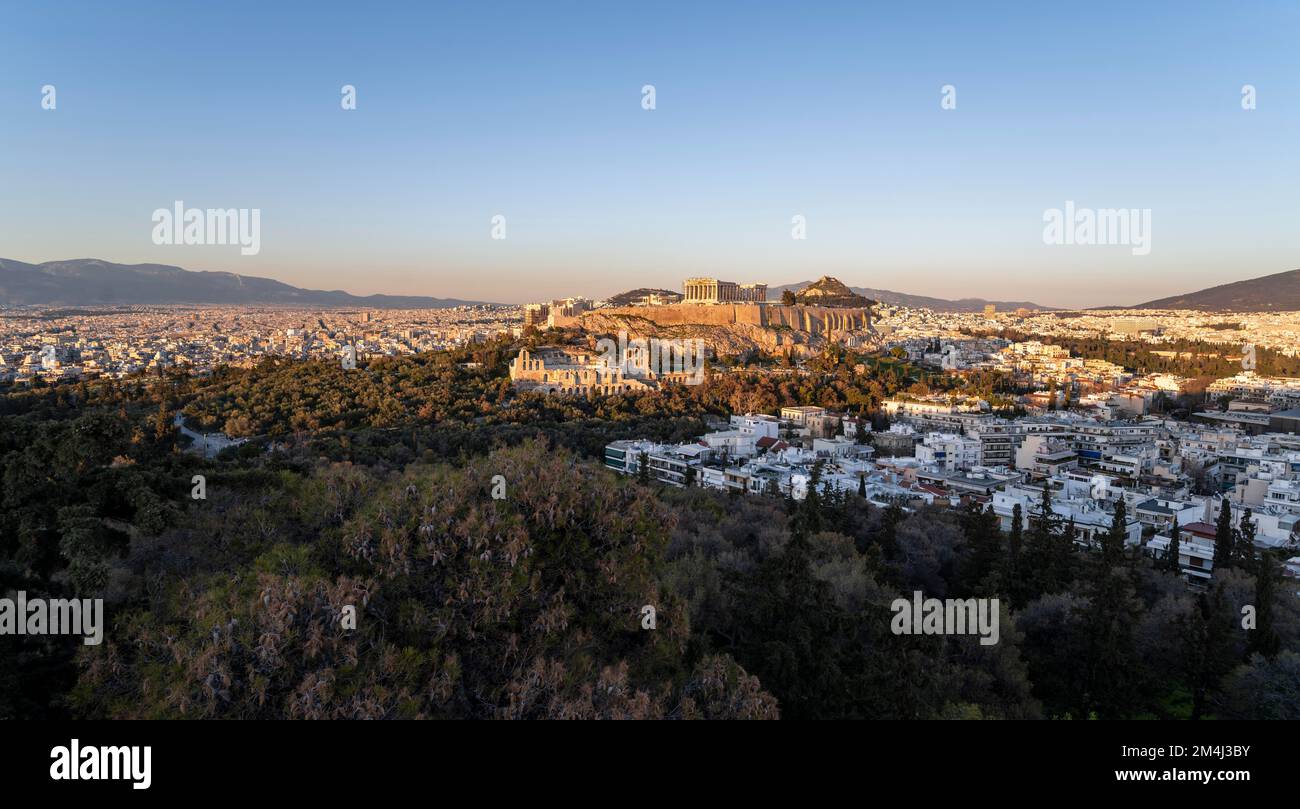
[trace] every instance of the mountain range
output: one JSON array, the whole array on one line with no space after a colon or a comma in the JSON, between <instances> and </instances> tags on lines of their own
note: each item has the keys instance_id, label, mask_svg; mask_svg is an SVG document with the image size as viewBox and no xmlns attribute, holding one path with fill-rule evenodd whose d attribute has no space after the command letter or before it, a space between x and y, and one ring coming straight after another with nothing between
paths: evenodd
<instances>
[{"instance_id":1,"label":"mountain range","mask_svg":"<svg viewBox=\"0 0 1300 809\"><path fill-rule=\"evenodd\" d=\"M1151 309L1192 309L1206 311L1241 312L1300 311L1300 270L1293 270L1217 286L1186 294L1150 301L1132 308Z\"/></svg>"},{"instance_id":2,"label":"mountain range","mask_svg":"<svg viewBox=\"0 0 1300 809\"><path fill-rule=\"evenodd\" d=\"M380 309L437 308L482 304L487 302L449 298L385 295L356 296L340 290L313 290L300 288L271 279L224 272L193 271L162 264L119 264L97 259L80 259L33 264L0 258L0 305L42 305L65 306L200 304L233 305L287 305L305 307L337 307L354 306ZM1292 270L1133 305L1101 308L1177 309L1249 312L1300 311L1300 270ZM1050 311L1057 309L1026 301L1003 301L968 298L950 300L865 287L848 287L852 292L886 304L948 312L978 312L991 303L1000 311L1023 309ZM786 289L796 293L813 283L808 281L769 288L768 299L777 300ZM640 289L624 294L638 298L649 292L680 294L667 290Z\"/></svg>"},{"instance_id":3,"label":"mountain range","mask_svg":"<svg viewBox=\"0 0 1300 809\"><path fill-rule=\"evenodd\" d=\"M445 308L485 302L435 297L379 295L357 296L338 290L327 291L303 289L271 279L224 272L190 271L175 266L156 264L118 264L96 259L80 259L33 264L0 258L0 305L48 305L71 306L192 304L265 305L291 305L305 307L358 306L379 309Z\"/></svg>"}]
</instances>

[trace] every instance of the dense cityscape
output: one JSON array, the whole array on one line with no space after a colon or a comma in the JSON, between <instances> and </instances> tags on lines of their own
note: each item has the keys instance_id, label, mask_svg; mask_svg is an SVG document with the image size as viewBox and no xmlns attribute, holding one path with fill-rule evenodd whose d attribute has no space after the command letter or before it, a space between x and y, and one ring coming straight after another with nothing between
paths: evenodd
<instances>
[{"instance_id":1,"label":"dense cityscape","mask_svg":"<svg viewBox=\"0 0 1300 809\"><path fill-rule=\"evenodd\" d=\"M1155 558L1167 556L1175 524L1185 533L1175 545L1181 570L1191 585L1213 577L1215 526L1224 510L1246 515L1259 548L1296 552L1300 526L1300 378L1263 376L1249 369L1256 345L1295 358L1300 340L1300 313L1169 312L1138 310L1059 312L949 312L882 306L874 309L870 336L839 335L840 345L869 349L955 377L988 372L1005 383L994 401L974 395L911 390L880 402L874 415L790 401L768 413L733 413L714 418L714 428L678 445L629 438L605 447L604 465L628 476L643 474L668 485L788 496L815 480L824 488L860 494L873 505L984 507L996 514L1002 531L1044 502L1075 527L1075 542L1091 547L1109 529L1117 503L1125 503L1124 543ZM418 310L317 311L301 309L191 306L8 310L0 334L0 381L16 387L158 377L174 370L206 377L221 366L250 368L265 358L338 360L351 345L361 361L454 349L544 333L583 314L617 310L617 302L578 297L521 307L484 305ZM517 391L589 396L614 389L579 385L582 374L608 375L607 362L582 351L546 346L522 351L510 374ZM1223 361L1243 368L1228 377L1195 377L1128 367L1098 358L1080 357L1056 342L1075 338L1136 341L1158 357ZM631 301L631 308L736 303L769 305L738 286L710 279L686 279L681 296L650 293ZM619 375L619 391L655 391L654 380L636 372ZM809 360L787 361L772 374L809 374ZM1300 576L1300 554L1284 563L1285 576ZM1165 348L1181 342L1203 346L1197 353ZM1031 340L1002 337L1008 330Z\"/></svg>"},{"instance_id":2,"label":"dense cityscape","mask_svg":"<svg viewBox=\"0 0 1300 809\"><path fill-rule=\"evenodd\" d=\"M755 767L721 789L794 782L788 740L830 772L871 774L948 799L1011 789L1088 796L1120 781L1258 784L1287 795L1300 703L1300 159L1295 57L1300 11L1294 3L1033 5L816 1L809 3L338 3L116 4L45 0L0 8L0 678L0 769L5 797L43 789L65 802L103 794L240 801L278 791L309 802L373 801L379 791L503 793L506 803L637 776L666 797L671 766L715 761L717 722L764 722L729 751ZM874 722L864 744L796 740L807 720ZM557 719L587 738L633 732L628 744L550 745Z\"/></svg>"}]
</instances>

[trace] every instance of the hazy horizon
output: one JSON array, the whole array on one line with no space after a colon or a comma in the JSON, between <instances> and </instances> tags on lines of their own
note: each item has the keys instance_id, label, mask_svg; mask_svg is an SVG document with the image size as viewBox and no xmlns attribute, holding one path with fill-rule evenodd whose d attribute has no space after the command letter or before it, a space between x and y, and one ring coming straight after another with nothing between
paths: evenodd
<instances>
[{"instance_id":1,"label":"hazy horizon","mask_svg":"<svg viewBox=\"0 0 1300 809\"><path fill-rule=\"evenodd\" d=\"M322 3L307 21L296 9L240 1L202 9L147 2L124 9L84 1L0 8L0 104L1 254L31 264L77 256L269 277L302 288L520 303L578 294L600 297L643 286L680 290L683 277L702 275L777 285L832 275L849 284L935 297L1022 300L1062 308L1132 304L1300 267L1300 158L1294 146L1300 111L1293 60L1300 8L1279 2L1222 12L1172 3L1094 5L1091 25L1069 7L1017 11L935 3L919 9L832 3L810 8L675 4L654 10L515 3L402 10ZM178 200L198 208L250 208L262 212L261 250L254 256L230 246L176 246L151 243L151 213ZM1150 211L1151 250L1142 256L1122 245L1045 245L1044 211L1066 205ZM340 108L343 85L356 87L357 109ZM489 237L496 215L507 217L507 239ZM806 240L790 238L795 215L806 217ZM1243 109L1242 86L1257 90L1257 108ZM41 107L46 85L57 88L57 109ZM955 87L955 109L941 108L942 87ZM655 109L642 108L644 85L655 85Z\"/></svg>"},{"instance_id":2,"label":"hazy horizon","mask_svg":"<svg viewBox=\"0 0 1300 809\"><path fill-rule=\"evenodd\" d=\"M73 258L35 260L13 256L0 256L0 260L6 259L36 265L46 263L85 260L98 260L124 265L156 264L177 266L184 270L195 272L227 272L248 277L268 278L302 288L323 291L341 291L361 297L372 295L403 295L475 301L486 303L517 305L566 297L586 295L595 301L638 288L658 288L681 292L681 283L661 286L647 283L638 283L598 292L582 289L569 289L562 293L514 300L477 298L470 296L433 291L392 292L382 289L361 291L344 287L314 287L301 285L270 275L209 267L189 266L162 261L121 261L100 256L80 256ZM851 287L867 287L902 294L923 296L955 301L965 299L981 299L995 301L1030 302L1055 309L1078 310L1093 308L1123 308L1184 293L1196 292L1203 288L1174 290L1148 299L1075 306L1001 294L949 295L920 292L910 289L896 289L858 281L831 273L819 273L796 278L765 283L772 288L813 281L825 275L831 275ZM1264 272L1207 285L1209 287L1290 271L1296 267L1272 272ZM761 282L765 279L753 279Z\"/></svg>"}]
</instances>

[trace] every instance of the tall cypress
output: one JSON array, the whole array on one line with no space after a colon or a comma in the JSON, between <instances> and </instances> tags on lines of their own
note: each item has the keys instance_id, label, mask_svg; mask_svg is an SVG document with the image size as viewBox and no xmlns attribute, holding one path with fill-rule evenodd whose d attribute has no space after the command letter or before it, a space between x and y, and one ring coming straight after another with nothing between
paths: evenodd
<instances>
[{"instance_id":1,"label":"tall cypress","mask_svg":"<svg viewBox=\"0 0 1300 809\"><path fill-rule=\"evenodd\" d=\"M1075 563L1074 556L1076 549L1076 541L1077 531L1073 515L1071 515L1062 529L1060 538L1056 542L1056 553L1054 557L1054 565L1059 580L1064 587L1068 587L1073 580Z\"/></svg>"},{"instance_id":2,"label":"tall cypress","mask_svg":"<svg viewBox=\"0 0 1300 809\"><path fill-rule=\"evenodd\" d=\"M1127 534L1127 521L1126 504L1122 496L1116 504L1110 529L1102 536L1102 554L1104 562L1108 568L1123 561L1125 549L1125 542Z\"/></svg>"},{"instance_id":3,"label":"tall cypress","mask_svg":"<svg viewBox=\"0 0 1300 809\"><path fill-rule=\"evenodd\" d=\"M1276 569L1272 555L1268 552L1263 552L1255 564L1255 579L1254 604L1256 611L1256 623L1254 628L1249 631L1246 655L1248 660L1253 654L1259 654L1271 661L1280 652L1281 640L1274 626L1273 613L1273 602L1276 585Z\"/></svg>"},{"instance_id":4,"label":"tall cypress","mask_svg":"<svg viewBox=\"0 0 1300 809\"><path fill-rule=\"evenodd\" d=\"M987 508L973 501L962 518L963 528L969 553L962 565L961 588L967 595L979 597L991 597L1001 592L1000 576L1002 571L1003 539L997 518L991 507Z\"/></svg>"},{"instance_id":5,"label":"tall cypress","mask_svg":"<svg viewBox=\"0 0 1300 809\"><path fill-rule=\"evenodd\" d=\"M1252 510L1245 507L1240 520L1233 545L1233 562L1248 569L1254 566L1256 549L1254 542L1256 535L1256 527L1252 519Z\"/></svg>"},{"instance_id":6,"label":"tall cypress","mask_svg":"<svg viewBox=\"0 0 1300 809\"><path fill-rule=\"evenodd\" d=\"M897 502L891 501L883 511L878 537L884 559L893 559L897 552L897 526L905 516L901 507Z\"/></svg>"},{"instance_id":7,"label":"tall cypress","mask_svg":"<svg viewBox=\"0 0 1300 809\"><path fill-rule=\"evenodd\" d=\"M1232 628L1236 617L1226 602L1223 583L1219 582L1197 597L1196 607L1193 611L1191 623L1185 635L1186 651L1183 657L1186 675L1192 692L1193 702L1190 718L1194 720L1201 718L1209 704L1212 693L1217 689L1223 678L1236 664L1232 653Z\"/></svg>"},{"instance_id":8,"label":"tall cypress","mask_svg":"<svg viewBox=\"0 0 1300 809\"><path fill-rule=\"evenodd\" d=\"M1021 505L1017 502L1013 509L1010 530L1002 565L1001 579L1003 586L1003 591L1014 606L1022 605L1027 595L1023 572L1024 561L1022 557L1023 543L1023 515Z\"/></svg>"},{"instance_id":9,"label":"tall cypress","mask_svg":"<svg viewBox=\"0 0 1300 809\"><path fill-rule=\"evenodd\" d=\"M763 493L765 497L778 498L781 496L778 484L776 478L768 478L763 488Z\"/></svg>"},{"instance_id":10,"label":"tall cypress","mask_svg":"<svg viewBox=\"0 0 1300 809\"><path fill-rule=\"evenodd\" d=\"M1220 511L1216 526L1215 546L1213 564L1215 570L1232 566L1234 537L1232 521L1231 505L1227 498L1220 498Z\"/></svg>"},{"instance_id":11,"label":"tall cypress","mask_svg":"<svg viewBox=\"0 0 1300 809\"><path fill-rule=\"evenodd\" d=\"M1058 563L1059 555L1058 545L1059 521L1052 507L1050 485L1045 481L1037 513L1037 521L1030 532L1024 559L1024 567L1034 585L1033 590L1025 592L1026 600L1045 594L1059 591L1063 586L1061 567Z\"/></svg>"},{"instance_id":12,"label":"tall cypress","mask_svg":"<svg viewBox=\"0 0 1300 809\"><path fill-rule=\"evenodd\" d=\"M1088 598L1080 610L1084 628L1084 647L1077 674L1080 705L1082 716L1095 712L1102 718L1120 718L1128 716L1137 703L1141 669L1132 635L1142 608L1129 577L1122 566L1124 528L1128 522L1122 500L1117 506L1111 529L1102 536L1103 561L1094 568L1094 574L1087 588Z\"/></svg>"},{"instance_id":13,"label":"tall cypress","mask_svg":"<svg viewBox=\"0 0 1300 809\"><path fill-rule=\"evenodd\" d=\"M1014 560L1019 558L1023 539L1022 518L1022 509L1020 504L1016 503L1013 508L1008 544L1008 550L1010 558Z\"/></svg>"},{"instance_id":14,"label":"tall cypress","mask_svg":"<svg viewBox=\"0 0 1300 809\"><path fill-rule=\"evenodd\" d=\"M1037 531L1038 536L1049 541L1056 531L1056 517L1053 509L1049 482L1045 480L1039 507L1039 525Z\"/></svg>"},{"instance_id":15,"label":"tall cypress","mask_svg":"<svg viewBox=\"0 0 1300 809\"><path fill-rule=\"evenodd\" d=\"M1181 569L1180 558L1181 553L1180 536L1181 530L1177 516L1175 515L1171 529L1170 536L1170 540L1162 568L1167 571L1172 573L1181 574Z\"/></svg>"}]
</instances>

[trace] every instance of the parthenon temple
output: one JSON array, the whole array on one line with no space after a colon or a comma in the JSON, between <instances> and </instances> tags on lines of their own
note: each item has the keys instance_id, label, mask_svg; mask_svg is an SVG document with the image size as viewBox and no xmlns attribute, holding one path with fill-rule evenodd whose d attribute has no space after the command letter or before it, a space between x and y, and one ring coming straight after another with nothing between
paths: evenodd
<instances>
[{"instance_id":1,"label":"parthenon temple","mask_svg":"<svg viewBox=\"0 0 1300 809\"><path fill-rule=\"evenodd\" d=\"M766 301L767 285L762 283L750 284L743 284L711 278L687 278L684 283L684 303L762 303Z\"/></svg>"}]
</instances>

